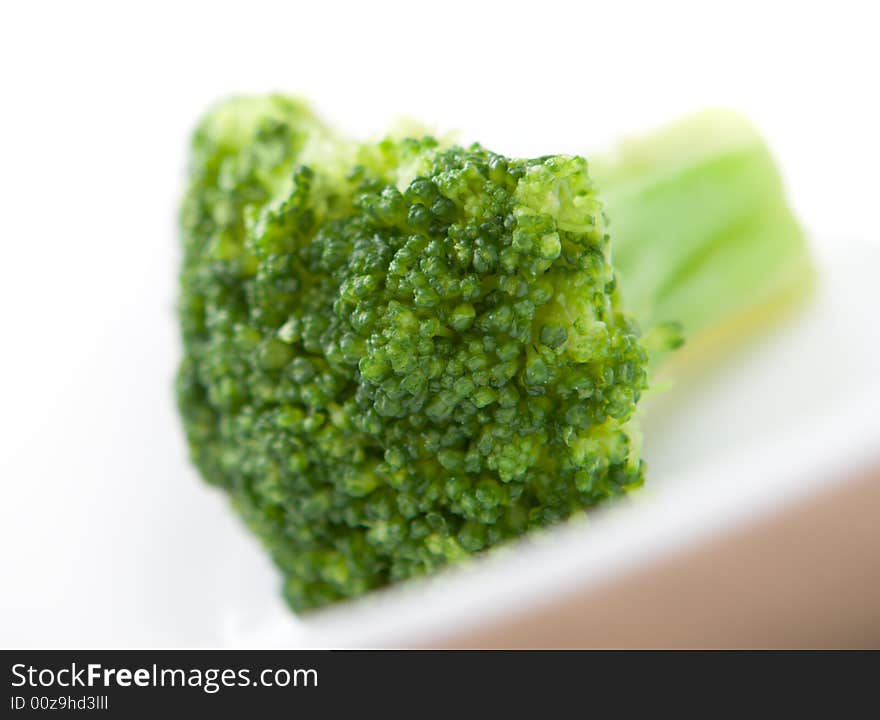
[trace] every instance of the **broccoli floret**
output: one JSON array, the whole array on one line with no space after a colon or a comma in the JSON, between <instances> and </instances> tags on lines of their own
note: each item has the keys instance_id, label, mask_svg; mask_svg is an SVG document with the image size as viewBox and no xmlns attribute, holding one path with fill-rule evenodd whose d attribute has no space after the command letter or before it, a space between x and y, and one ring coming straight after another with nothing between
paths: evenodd
<instances>
[{"instance_id":1,"label":"broccoli floret","mask_svg":"<svg viewBox=\"0 0 880 720\"><path fill-rule=\"evenodd\" d=\"M285 577L285 595L294 610L316 607L426 572L572 514L643 483L643 466L635 449L633 417L658 343L641 343L638 325L623 307L611 255L607 218L584 159L571 155L512 160L475 145L465 148L424 137L357 143L338 137L298 101L276 96L229 101L207 114L193 137L190 187L182 209L183 264L180 307L185 353L178 375L178 397L193 459L207 481L227 490L240 514L268 548ZM663 350L679 343L671 324L644 312Z\"/></svg>"}]
</instances>

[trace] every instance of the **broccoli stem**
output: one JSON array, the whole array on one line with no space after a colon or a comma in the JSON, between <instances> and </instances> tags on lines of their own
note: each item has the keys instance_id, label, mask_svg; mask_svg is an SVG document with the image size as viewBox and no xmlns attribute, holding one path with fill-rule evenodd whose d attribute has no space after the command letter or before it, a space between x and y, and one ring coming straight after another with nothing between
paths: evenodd
<instances>
[{"instance_id":1,"label":"broccoli stem","mask_svg":"<svg viewBox=\"0 0 880 720\"><path fill-rule=\"evenodd\" d=\"M640 139L623 143L613 156L592 162L592 173L603 197L610 222L613 257L624 301L645 332L673 321L680 323L689 349L687 356L711 356L730 348L796 305L813 285L814 275L803 232L787 204L780 175L762 139L746 120L729 110L717 109L704 111Z\"/></svg>"}]
</instances>

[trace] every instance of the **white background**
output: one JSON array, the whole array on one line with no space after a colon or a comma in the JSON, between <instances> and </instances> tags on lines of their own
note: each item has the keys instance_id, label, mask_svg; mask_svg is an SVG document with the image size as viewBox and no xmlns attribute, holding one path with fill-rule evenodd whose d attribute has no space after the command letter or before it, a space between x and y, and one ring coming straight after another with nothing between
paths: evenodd
<instances>
[{"instance_id":1,"label":"white background","mask_svg":"<svg viewBox=\"0 0 880 720\"><path fill-rule=\"evenodd\" d=\"M401 112L509 154L585 153L704 105L723 104L742 110L760 126L780 161L796 211L817 238L878 239L878 24L869 3L557 3L433 3L144 3L4 3L0 12L0 228L0 646L202 645L220 643L240 616L228 609L260 587L252 612L277 612L272 572L218 497L202 486L188 466L170 390L178 352L175 323L176 205L182 186L188 132L205 106L229 93L280 90L305 94L328 119L355 134L374 134Z\"/></svg>"}]
</instances>

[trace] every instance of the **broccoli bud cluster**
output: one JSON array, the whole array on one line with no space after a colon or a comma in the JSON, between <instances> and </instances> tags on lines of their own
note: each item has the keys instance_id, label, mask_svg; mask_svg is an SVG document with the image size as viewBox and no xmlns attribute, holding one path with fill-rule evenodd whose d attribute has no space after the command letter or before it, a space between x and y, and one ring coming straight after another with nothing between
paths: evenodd
<instances>
[{"instance_id":1,"label":"broccoli bud cluster","mask_svg":"<svg viewBox=\"0 0 880 720\"><path fill-rule=\"evenodd\" d=\"M562 156L513 161L476 145L464 148L425 137L357 144L338 139L296 101L275 97L233 101L209 113L194 136L190 187L182 212L184 256L180 309L185 351L178 378L178 395L193 458L206 480L227 490L240 513L262 540L285 576L285 594L294 610L319 606L434 569L537 527L554 523L642 482L642 465L633 450L628 426L646 379L647 357L632 321L621 312L603 211L582 158Z\"/></svg>"}]
</instances>

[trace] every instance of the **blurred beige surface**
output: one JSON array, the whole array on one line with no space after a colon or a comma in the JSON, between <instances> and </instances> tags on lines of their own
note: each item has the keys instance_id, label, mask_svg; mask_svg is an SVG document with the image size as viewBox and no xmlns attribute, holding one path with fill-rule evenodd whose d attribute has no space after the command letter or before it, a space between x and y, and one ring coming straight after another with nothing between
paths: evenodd
<instances>
[{"instance_id":1,"label":"blurred beige surface","mask_svg":"<svg viewBox=\"0 0 880 720\"><path fill-rule=\"evenodd\" d=\"M880 468L797 505L649 568L603 588L575 591L541 606L448 640L447 647L493 648L880 648Z\"/></svg>"}]
</instances>

